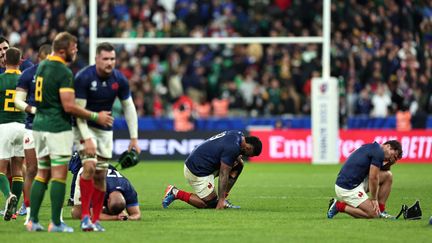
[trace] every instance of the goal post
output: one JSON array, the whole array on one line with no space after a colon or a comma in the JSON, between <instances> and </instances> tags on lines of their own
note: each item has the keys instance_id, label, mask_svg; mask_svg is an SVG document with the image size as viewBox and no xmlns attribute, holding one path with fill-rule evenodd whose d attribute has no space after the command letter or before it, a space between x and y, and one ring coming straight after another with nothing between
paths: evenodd
<instances>
[{"instance_id":1,"label":"goal post","mask_svg":"<svg viewBox=\"0 0 432 243\"><path fill-rule=\"evenodd\" d=\"M323 36L307 37L226 37L222 38L204 37L196 38L192 37L182 38L104 38L97 36L97 0L90 0L90 31L89 64L95 64L96 46L100 43L105 42L109 42L113 44L130 45L191 45L214 44L249 44L253 43L270 44L308 44L315 43L322 44L322 75L321 79L314 79L312 86L316 85L321 86L325 84L333 94L325 94L327 98L323 99L331 106L326 112L332 112L326 115L328 119L329 123L316 123L320 118L316 114L322 114L324 111L318 109L324 106L319 99L312 94L312 112L311 117L312 121L313 147L312 164L321 164L338 163L338 139L339 135L338 114L337 106L338 102L337 80L330 77L330 59L331 23L330 8L331 0L323 0ZM324 127L327 133L320 132ZM325 147L322 147L324 141L326 140Z\"/></svg>"}]
</instances>

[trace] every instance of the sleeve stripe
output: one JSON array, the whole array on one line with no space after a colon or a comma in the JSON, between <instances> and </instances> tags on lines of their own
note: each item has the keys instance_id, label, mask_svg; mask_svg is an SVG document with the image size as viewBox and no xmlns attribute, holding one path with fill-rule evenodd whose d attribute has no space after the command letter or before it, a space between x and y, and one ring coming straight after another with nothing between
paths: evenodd
<instances>
[{"instance_id":1,"label":"sleeve stripe","mask_svg":"<svg viewBox=\"0 0 432 243\"><path fill-rule=\"evenodd\" d=\"M76 91L72 88L60 88L60 92L74 92Z\"/></svg>"},{"instance_id":2,"label":"sleeve stripe","mask_svg":"<svg viewBox=\"0 0 432 243\"><path fill-rule=\"evenodd\" d=\"M126 205L126 208L135 206L139 206L139 205L138 201L137 203L133 203L129 204Z\"/></svg>"}]
</instances>

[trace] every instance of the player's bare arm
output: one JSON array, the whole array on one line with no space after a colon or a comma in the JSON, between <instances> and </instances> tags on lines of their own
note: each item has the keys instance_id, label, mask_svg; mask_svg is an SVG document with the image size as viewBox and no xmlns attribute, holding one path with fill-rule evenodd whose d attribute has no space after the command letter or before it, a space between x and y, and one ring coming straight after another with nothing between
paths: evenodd
<instances>
[{"instance_id":1,"label":"player's bare arm","mask_svg":"<svg viewBox=\"0 0 432 243\"><path fill-rule=\"evenodd\" d=\"M223 209L225 205L225 196L227 191L229 179L229 174L232 168L232 167L228 165L223 162L221 162L221 164L219 174L218 197L219 195L218 203L216 209Z\"/></svg>"},{"instance_id":2,"label":"player's bare arm","mask_svg":"<svg viewBox=\"0 0 432 243\"><path fill-rule=\"evenodd\" d=\"M140 220L141 218L141 212L139 208L139 206L130 206L132 207L127 207L126 209L129 215L128 216L128 220Z\"/></svg>"},{"instance_id":3,"label":"player's bare arm","mask_svg":"<svg viewBox=\"0 0 432 243\"><path fill-rule=\"evenodd\" d=\"M113 121L113 117L111 116L111 112L105 111L100 111L99 113L91 112L83 108L76 105L74 91L71 89L60 90L60 97L62 105L65 111L77 117L86 119L87 120L92 120L103 126L112 126Z\"/></svg>"},{"instance_id":4,"label":"player's bare arm","mask_svg":"<svg viewBox=\"0 0 432 243\"><path fill-rule=\"evenodd\" d=\"M127 214L123 212L119 214L115 215L107 214L105 212L101 212L100 217L101 220L105 221L128 220L128 218L129 218Z\"/></svg>"},{"instance_id":5,"label":"player's bare arm","mask_svg":"<svg viewBox=\"0 0 432 243\"><path fill-rule=\"evenodd\" d=\"M374 207L374 209L379 215L378 196L379 180L379 176L380 168L374 165L372 165L370 166L369 177L369 181L370 199Z\"/></svg>"}]
</instances>

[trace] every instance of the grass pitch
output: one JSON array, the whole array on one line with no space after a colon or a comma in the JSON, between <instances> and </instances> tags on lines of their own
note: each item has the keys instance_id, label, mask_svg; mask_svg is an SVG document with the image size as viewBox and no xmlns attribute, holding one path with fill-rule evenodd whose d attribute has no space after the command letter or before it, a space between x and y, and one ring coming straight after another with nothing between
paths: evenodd
<instances>
[{"instance_id":1,"label":"grass pitch","mask_svg":"<svg viewBox=\"0 0 432 243\"><path fill-rule=\"evenodd\" d=\"M70 208L65 206L64 217L67 224L75 228L75 233L70 234L26 232L23 225L23 216L12 222L0 221L0 234L5 241L24 242L174 242L328 242L430 242L432 235L432 225L428 225L429 218L432 214L432 164L398 164L392 169L394 176L393 190L387 205L387 212L397 214L402 203L411 204L419 198L423 211L423 219L414 221L376 219L372 220L354 219L344 214L338 214L332 221L325 218L329 199L334 196L334 182L341 165L317 166L302 164L247 164L240 178L230 194L231 202L242 207L240 210L198 210L180 201L176 201L167 209L161 209L161 198L167 185L173 184L182 189L191 190L183 178L183 162L176 162L145 162L121 172L129 178L138 192L142 213L142 221L120 221L102 222L108 232L102 233L85 233L79 231L79 221L69 219ZM50 215L49 195L47 192L40 217L42 225L47 226ZM0 203L4 206L4 198L1 196Z\"/></svg>"}]
</instances>

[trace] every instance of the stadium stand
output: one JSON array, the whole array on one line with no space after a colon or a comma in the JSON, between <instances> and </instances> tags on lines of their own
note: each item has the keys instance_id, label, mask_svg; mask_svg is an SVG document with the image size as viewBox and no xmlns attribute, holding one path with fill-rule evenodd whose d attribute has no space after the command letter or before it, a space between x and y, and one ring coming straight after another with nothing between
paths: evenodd
<instances>
[{"instance_id":1,"label":"stadium stand","mask_svg":"<svg viewBox=\"0 0 432 243\"><path fill-rule=\"evenodd\" d=\"M118 45L118 66L129 79L133 92L134 101L140 116L160 117L162 121L166 118L172 118L172 105L185 93L196 103L210 104L216 99L228 102L228 117L241 117L310 116L310 78L320 76L321 65L320 46L315 44L303 45L271 45L251 44L247 45L150 46L136 45ZM409 110L416 123L430 125L429 119L423 115L432 113L432 3L428 1L410 1L391 0L387 1L332 1L332 66L331 75L339 79L341 127L393 127L396 111ZM168 0L151 1L137 0L98 0L98 37L187 37L206 36L210 37L295 36L311 36L320 35L322 5L321 1L291 1L269 0L240 1L220 0L216 1ZM50 42L57 31L67 30L79 37L79 59L73 66L74 71L87 64L89 34L88 3L83 0L57 0L40 2L28 0L0 5L1 34L7 36L12 44L25 50L25 56L34 59L34 52L40 44ZM196 128L213 127L195 113Z\"/></svg>"}]
</instances>

